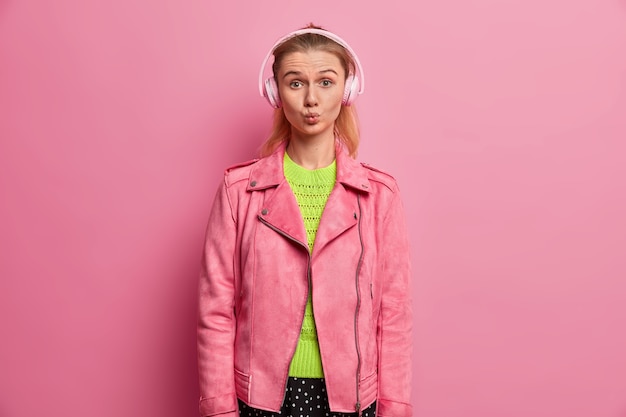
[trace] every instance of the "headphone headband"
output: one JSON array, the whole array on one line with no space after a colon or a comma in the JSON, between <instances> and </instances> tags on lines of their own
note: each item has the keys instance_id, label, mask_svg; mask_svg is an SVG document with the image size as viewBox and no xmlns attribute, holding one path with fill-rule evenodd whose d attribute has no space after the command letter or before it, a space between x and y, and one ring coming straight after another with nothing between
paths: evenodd
<instances>
[{"instance_id":1,"label":"headphone headband","mask_svg":"<svg viewBox=\"0 0 626 417\"><path fill-rule=\"evenodd\" d=\"M277 40L265 57L262 64L259 75L259 91L262 97L264 94L264 75L267 63L276 49L285 42L292 38L305 34L317 34L325 37L335 42L346 49L346 50L354 61L355 69L358 73L353 75L358 76L359 82L359 86L358 95L363 93L365 84L363 70L357 55L349 45L340 37L326 30L314 28L305 28L289 33Z\"/></svg>"}]
</instances>

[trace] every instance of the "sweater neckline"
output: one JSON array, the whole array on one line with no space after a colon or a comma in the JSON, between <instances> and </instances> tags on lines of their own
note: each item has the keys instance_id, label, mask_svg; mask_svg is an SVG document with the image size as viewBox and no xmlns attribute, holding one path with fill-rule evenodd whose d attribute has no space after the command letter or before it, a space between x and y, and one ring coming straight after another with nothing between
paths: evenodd
<instances>
[{"instance_id":1,"label":"sweater neckline","mask_svg":"<svg viewBox=\"0 0 626 417\"><path fill-rule=\"evenodd\" d=\"M328 166L316 169L310 170L303 167L294 162L285 151L283 160L284 164L284 176L291 182L295 182L303 184L333 184L336 180L336 159Z\"/></svg>"}]
</instances>

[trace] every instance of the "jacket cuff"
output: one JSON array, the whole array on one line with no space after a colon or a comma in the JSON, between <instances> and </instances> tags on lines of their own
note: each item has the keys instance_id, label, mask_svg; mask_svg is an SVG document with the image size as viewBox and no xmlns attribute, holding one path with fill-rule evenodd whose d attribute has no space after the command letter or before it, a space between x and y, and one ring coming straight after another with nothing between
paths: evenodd
<instances>
[{"instance_id":1,"label":"jacket cuff","mask_svg":"<svg viewBox=\"0 0 626 417\"><path fill-rule=\"evenodd\" d=\"M238 417L238 406L236 396L235 394L225 394L211 398L200 398L199 409L201 416L206 417L212 416L227 417Z\"/></svg>"},{"instance_id":2,"label":"jacket cuff","mask_svg":"<svg viewBox=\"0 0 626 417\"><path fill-rule=\"evenodd\" d=\"M376 417L412 417L412 406L409 404L388 400L382 399L378 399L377 402Z\"/></svg>"}]
</instances>

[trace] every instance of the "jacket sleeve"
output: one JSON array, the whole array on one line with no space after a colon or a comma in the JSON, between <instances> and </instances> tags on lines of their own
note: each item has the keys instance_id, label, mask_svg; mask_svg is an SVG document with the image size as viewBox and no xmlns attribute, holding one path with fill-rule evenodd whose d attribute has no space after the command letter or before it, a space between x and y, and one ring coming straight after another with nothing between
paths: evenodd
<instances>
[{"instance_id":1,"label":"jacket sleeve","mask_svg":"<svg viewBox=\"0 0 626 417\"><path fill-rule=\"evenodd\" d=\"M411 276L409 245L404 212L399 193L396 187L391 206L383 224L382 264L383 282L381 308L378 321L379 377L377 416L384 417L412 417L411 394L412 367L411 363L412 347L412 317L410 280Z\"/></svg>"},{"instance_id":2,"label":"jacket sleeve","mask_svg":"<svg viewBox=\"0 0 626 417\"><path fill-rule=\"evenodd\" d=\"M234 259L236 236L236 224L225 183L217 192L208 221L198 289L198 317L197 340L200 397L199 408L201 416L237 417L238 413L234 374L234 349L235 321L234 306L235 288Z\"/></svg>"}]
</instances>

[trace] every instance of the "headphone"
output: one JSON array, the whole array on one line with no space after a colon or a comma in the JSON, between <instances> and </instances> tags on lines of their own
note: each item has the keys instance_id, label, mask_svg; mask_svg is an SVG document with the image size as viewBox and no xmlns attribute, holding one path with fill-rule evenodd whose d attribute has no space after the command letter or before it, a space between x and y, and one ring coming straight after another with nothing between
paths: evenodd
<instances>
[{"instance_id":1,"label":"headphone","mask_svg":"<svg viewBox=\"0 0 626 417\"><path fill-rule=\"evenodd\" d=\"M259 91L261 96L265 97L271 106L275 108L281 107L281 102L276 81L273 75L263 80L266 67L268 61L276 49L281 45L290 39L305 34L316 34L321 35L335 42L346 49L346 50L355 63L357 74L350 73L346 79L343 97L342 104L348 106L352 104L358 95L363 93L364 89L364 77L363 70L357 55L349 45L342 39L338 36L328 31L314 28L305 28L289 33L278 40L264 58L259 75Z\"/></svg>"}]
</instances>

